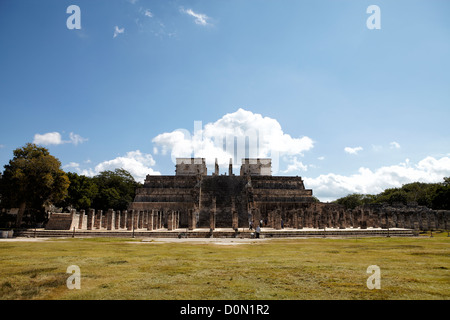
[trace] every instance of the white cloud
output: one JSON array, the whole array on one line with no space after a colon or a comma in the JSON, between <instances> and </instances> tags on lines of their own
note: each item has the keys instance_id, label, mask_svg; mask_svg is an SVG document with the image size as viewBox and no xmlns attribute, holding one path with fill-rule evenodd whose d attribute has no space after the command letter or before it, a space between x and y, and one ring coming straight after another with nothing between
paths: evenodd
<instances>
[{"instance_id":1,"label":"white cloud","mask_svg":"<svg viewBox=\"0 0 450 320\"><path fill-rule=\"evenodd\" d=\"M0 148L4 148L5 146L6 145L0 144Z\"/></svg>"},{"instance_id":2,"label":"white cloud","mask_svg":"<svg viewBox=\"0 0 450 320\"><path fill-rule=\"evenodd\" d=\"M355 148L349 147L345 147L344 150L345 152L350 154L354 154L356 155L359 151L363 150L363 148L359 146L360 147L353 147Z\"/></svg>"},{"instance_id":3,"label":"white cloud","mask_svg":"<svg viewBox=\"0 0 450 320\"><path fill-rule=\"evenodd\" d=\"M394 141L392 142L390 142L390 148L393 149L398 149L400 148L400 144Z\"/></svg>"},{"instance_id":4,"label":"white cloud","mask_svg":"<svg viewBox=\"0 0 450 320\"><path fill-rule=\"evenodd\" d=\"M75 162L71 162L68 164L63 166L62 168L65 169L74 169L78 170L80 166L80 164Z\"/></svg>"},{"instance_id":5,"label":"white cloud","mask_svg":"<svg viewBox=\"0 0 450 320\"><path fill-rule=\"evenodd\" d=\"M282 173L289 173L303 171L307 171L308 167L308 166L303 164L302 162L297 159L297 157L292 157L294 158L290 160L288 166L286 170L282 171Z\"/></svg>"},{"instance_id":6,"label":"white cloud","mask_svg":"<svg viewBox=\"0 0 450 320\"><path fill-rule=\"evenodd\" d=\"M207 15L199 13L194 12L192 9L189 9L185 10L184 8L180 8L180 10L181 12L189 15L195 18L194 22L197 24L202 25L207 25L210 24L206 21L209 19L210 19Z\"/></svg>"},{"instance_id":7,"label":"white cloud","mask_svg":"<svg viewBox=\"0 0 450 320\"><path fill-rule=\"evenodd\" d=\"M151 11L147 9L146 9L144 13L144 15L151 18L152 16L153 18L153 15Z\"/></svg>"},{"instance_id":8,"label":"white cloud","mask_svg":"<svg viewBox=\"0 0 450 320\"><path fill-rule=\"evenodd\" d=\"M103 171L109 170L113 170L121 168L129 172L133 176L135 180L139 182L143 182L147 174L154 175L160 175L160 172L154 170L150 167L155 165L155 162L151 154L145 154L138 150L129 152L124 156L119 156L114 159L105 161L100 163L93 169L92 168L81 170L81 174L88 176L94 176L98 174Z\"/></svg>"},{"instance_id":9,"label":"white cloud","mask_svg":"<svg viewBox=\"0 0 450 320\"><path fill-rule=\"evenodd\" d=\"M64 143L62 140L61 134L58 132L48 132L50 133L40 134L35 134L34 137L33 143L40 145L58 145Z\"/></svg>"},{"instance_id":10,"label":"white cloud","mask_svg":"<svg viewBox=\"0 0 450 320\"><path fill-rule=\"evenodd\" d=\"M450 157L444 157L437 159L429 156L419 162L415 165L411 165L409 159L406 159L404 163L390 166L384 166L373 171L367 168L361 167L356 174L346 176L332 173L321 175L316 178L304 178L306 189L313 189L313 193L322 201L331 201L352 193L369 194L377 194L388 188L395 188L400 187L404 184L415 182L417 181L427 183L441 182L444 176L450 176Z\"/></svg>"},{"instance_id":11,"label":"white cloud","mask_svg":"<svg viewBox=\"0 0 450 320\"><path fill-rule=\"evenodd\" d=\"M159 147L163 155L170 151L173 163L177 157L205 157L208 165L212 165L217 157L219 165L228 165L230 157L234 159L235 151L237 162L246 157L255 158L272 157L273 171L274 175L277 171L276 162L283 156L301 156L304 152L313 148L313 140L307 137L294 138L284 132L277 120L239 108L236 112L227 114L213 123L208 123L202 128L195 128L194 135L184 129L178 129L174 131L158 135L152 141Z\"/></svg>"},{"instance_id":12,"label":"white cloud","mask_svg":"<svg viewBox=\"0 0 450 320\"><path fill-rule=\"evenodd\" d=\"M73 145L79 145L77 144L82 143L88 140L87 138L84 138L77 134L75 134L72 132L69 134L71 143L75 144Z\"/></svg>"},{"instance_id":13,"label":"white cloud","mask_svg":"<svg viewBox=\"0 0 450 320\"><path fill-rule=\"evenodd\" d=\"M323 156L318 157L317 159L322 161L323 160L326 158Z\"/></svg>"},{"instance_id":14,"label":"white cloud","mask_svg":"<svg viewBox=\"0 0 450 320\"><path fill-rule=\"evenodd\" d=\"M124 32L124 28L121 28L121 29L117 26L115 26L113 38L117 37L118 34L123 34Z\"/></svg>"},{"instance_id":15,"label":"white cloud","mask_svg":"<svg viewBox=\"0 0 450 320\"><path fill-rule=\"evenodd\" d=\"M79 135L72 132L68 135L70 140L63 140L61 134L58 132L48 132L50 133L40 134L35 134L34 137L33 143L40 145L58 145L62 144L71 143L75 145L77 145L84 142L88 140L87 138L84 138Z\"/></svg>"}]
</instances>

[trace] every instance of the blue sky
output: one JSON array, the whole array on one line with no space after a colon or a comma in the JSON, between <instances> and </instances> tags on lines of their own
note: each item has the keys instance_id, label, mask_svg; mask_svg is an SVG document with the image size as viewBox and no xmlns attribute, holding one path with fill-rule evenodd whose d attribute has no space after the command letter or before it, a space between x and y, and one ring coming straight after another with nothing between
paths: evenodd
<instances>
[{"instance_id":1,"label":"blue sky","mask_svg":"<svg viewBox=\"0 0 450 320\"><path fill-rule=\"evenodd\" d=\"M209 166L219 156L222 172L226 172L229 155L212 142L212 135L227 134L242 135L242 131L258 129L261 149L259 156L279 158L277 174L302 176L319 200L328 201L352 192L375 193L413 181L440 182L444 176L450 176L450 131L447 126L450 115L450 2L444 0L373 1L353 0L331 1L269 0L183 1L107 0L36 1L4 0L0 3L0 161L2 168L12 157L12 151L28 142L35 142L48 148L61 162L64 170L89 175L123 166L141 181L146 174L174 174L174 156L206 156ZM381 29L367 29L366 20L372 15L365 11L371 4L380 7ZM71 4L80 7L81 29L68 29L66 22L71 15L65 11ZM202 122L201 137L194 134L194 121Z\"/></svg>"}]
</instances>

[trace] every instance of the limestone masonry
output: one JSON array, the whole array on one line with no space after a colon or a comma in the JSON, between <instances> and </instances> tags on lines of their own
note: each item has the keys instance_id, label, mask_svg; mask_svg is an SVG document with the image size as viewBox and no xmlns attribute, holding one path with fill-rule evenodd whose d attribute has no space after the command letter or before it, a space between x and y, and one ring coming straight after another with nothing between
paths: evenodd
<instances>
[{"instance_id":1,"label":"limestone masonry","mask_svg":"<svg viewBox=\"0 0 450 320\"><path fill-rule=\"evenodd\" d=\"M77 214L74 210L69 214L52 214L46 228L48 230L70 230L74 228L88 230L102 229L111 230L133 230L143 229L151 231L163 229L172 230L181 228L189 230L200 228L206 228L212 231L217 228L231 228L235 230L259 225L277 230L288 228L300 229L307 228L323 229L328 228L402 228L420 230L447 230L449 226L449 211L444 210L436 211L425 207L409 206L366 205L350 210L336 204L314 202L311 189L306 189L301 177L271 176L271 159L243 159L239 175L234 175L231 159L227 175L220 175L217 159L213 175L208 175L205 158L181 158L176 161L176 174L172 176L157 176L147 175L143 187L137 189L135 198L127 210L121 212L111 209L104 213L100 210L96 211L92 209L87 212L82 211Z\"/></svg>"}]
</instances>

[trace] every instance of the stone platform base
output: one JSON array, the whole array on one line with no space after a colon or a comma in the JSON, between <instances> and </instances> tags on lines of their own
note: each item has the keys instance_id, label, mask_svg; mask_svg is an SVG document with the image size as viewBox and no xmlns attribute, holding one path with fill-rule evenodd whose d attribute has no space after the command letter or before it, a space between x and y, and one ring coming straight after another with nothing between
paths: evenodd
<instances>
[{"instance_id":1,"label":"stone platform base","mask_svg":"<svg viewBox=\"0 0 450 320\"><path fill-rule=\"evenodd\" d=\"M138 229L133 231L123 230L111 231L113 230L58 230L32 229L16 231L14 235L18 237L76 237L80 238L87 237L96 237L145 238L243 238L254 238L256 234L254 230L240 228L237 232L230 228L216 229L212 232L208 229L196 229L192 230L182 229L171 230L163 229L148 231L144 229ZM418 235L418 231L410 229L393 228L391 229L371 228L363 229L358 228L336 229L332 228L320 229L309 228L299 229L285 229L277 230L270 228L261 228L260 238L322 237L338 238L345 237L412 237Z\"/></svg>"}]
</instances>

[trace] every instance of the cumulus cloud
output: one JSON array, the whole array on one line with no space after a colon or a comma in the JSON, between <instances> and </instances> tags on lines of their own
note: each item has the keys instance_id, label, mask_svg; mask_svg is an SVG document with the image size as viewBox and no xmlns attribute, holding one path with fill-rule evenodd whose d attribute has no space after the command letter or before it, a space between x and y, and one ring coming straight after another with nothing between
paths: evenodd
<instances>
[{"instance_id":1,"label":"cumulus cloud","mask_svg":"<svg viewBox=\"0 0 450 320\"><path fill-rule=\"evenodd\" d=\"M58 132L48 132L50 133L40 134L35 134L34 137L33 143L40 145L59 145L69 143L76 145L77 145L84 142L88 140L89 139L84 138L79 135L72 132L69 135L69 140L63 140L61 134Z\"/></svg>"},{"instance_id":2,"label":"cumulus cloud","mask_svg":"<svg viewBox=\"0 0 450 320\"><path fill-rule=\"evenodd\" d=\"M302 171L307 171L308 167L308 166L304 164L295 157L294 157L287 163L289 163L286 170L282 171L282 173L290 173Z\"/></svg>"},{"instance_id":3,"label":"cumulus cloud","mask_svg":"<svg viewBox=\"0 0 450 320\"><path fill-rule=\"evenodd\" d=\"M114 31L113 39L114 38L118 36L118 34L123 34L124 32L124 28L120 28L117 26L115 26Z\"/></svg>"},{"instance_id":4,"label":"cumulus cloud","mask_svg":"<svg viewBox=\"0 0 450 320\"><path fill-rule=\"evenodd\" d=\"M321 175L316 178L304 178L306 188L313 189L314 194L322 201L331 201L352 193L369 194L377 194L388 188L395 188L400 187L404 184L415 182L417 181L427 183L441 182L443 177L450 176L450 157L443 157L439 159L429 156L420 161L413 166L407 158L405 162L395 165L381 167L375 170L371 170L367 168L361 167L357 173L347 176L332 173Z\"/></svg>"},{"instance_id":5,"label":"cumulus cloud","mask_svg":"<svg viewBox=\"0 0 450 320\"><path fill-rule=\"evenodd\" d=\"M129 172L133 176L135 180L139 182L143 182L147 174L154 175L160 175L160 172L154 170L150 167L155 165L155 162L151 154L147 154L143 153L139 150L127 152L125 156L120 156L115 158L111 160L104 161L96 165L94 169L90 168L88 169L80 170L80 173L87 176L94 176L98 174L103 171L109 170L113 171L113 170L121 168Z\"/></svg>"},{"instance_id":6,"label":"cumulus cloud","mask_svg":"<svg viewBox=\"0 0 450 320\"><path fill-rule=\"evenodd\" d=\"M206 21L209 19L210 19L207 15L199 13L194 12L192 9L188 9L180 8L180 10L181 12L189 15L195 18L194 22L199 25L203 25L204 26L210 24Z\"/></svg>"},{"instance_id":7,"label":"cumulus cloud","mask_svg":"<svg viewBox=\"0 0 450 320\"><path fill-rule=\"evenodd\" d=\"M280 157L287 156L294 162L294 156L302 156L304 152L313 148L313 140L306 136L298 138L292 137L288 134L284 133L278 121L269 117L264 117L260 114L250 112L240 108L235 112L227 114L213 123L208 123L204 126L194 124L194 134L185 129L179 129L156 136L152 141L156 144L163 155L170 152L173 162L180 157L205 157L208 165L214 164L215 157L220 165L227 165L230 158L239 161L243 158L263 158L268 157L272 158L273 174L277 172L277 162ZM300 164L292 162L292 166Z\"/></svg>"},{"instance_id":8,"label":"cumulus cloud","mask_svg":"<svg viewBox=\"0 0 450 320\"><path fill-rule=\"evenodd\" d=\"M359 146L360 147L345 147L344 150L345 152L350 154L354 154L356 155L359 151L363 150L363 148Z\"/></svg>"}]
</instances>

